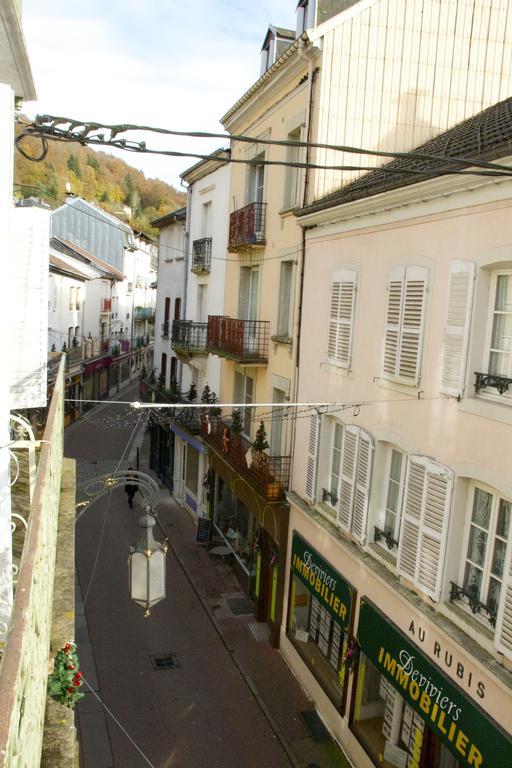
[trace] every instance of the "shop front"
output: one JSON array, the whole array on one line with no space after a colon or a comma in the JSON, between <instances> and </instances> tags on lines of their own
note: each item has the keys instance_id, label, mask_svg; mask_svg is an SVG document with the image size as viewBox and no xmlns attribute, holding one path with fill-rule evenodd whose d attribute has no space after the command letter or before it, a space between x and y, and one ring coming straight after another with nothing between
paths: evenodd
<instances>
[{"instance_id":1,"label":"shop front","mask_svg":"<svg viewBox=\"0 0 512 768\"><path fill-rule=\"evenodd\" d=\"M184 505L195 518L205 516L206 489L203 482L207 467L207 449L202 440L171 421L170 428L174 441L174 486L173 496Z\"/></svg>"},{"instance_id":2,"label":"shop front","mask_svg":"<svg viewBox=\"0 0 512 768\"><path fill-rule=\"evenodd\" d=\"M351 657L349 650L349 641L353 616L354 589L351 584L327 562L294 530L291 553L287 628L286 635L308 668L338 711L344 711L346 692L347 662Z\"/></svg>"},{"instance_id":3,"label":"shop front","mask_svg":"<svg viewBox=\"0 0 512 768\"><path fill-rule=\"evenodd\" d=\"M492 721L484 709L469 698L462 689L446 677L440 668L413 643L367 599L363 597L360 607L357 635L360 651L360 655L353 687L351 718L351 729L375 764L384 768L500 768L512 764L512 742L498 724ZM485 684L479 680L469 681L475 685L476 696L484 700Z\"/></svg>"},{"instance_id":4,"label":"shop front","mask_svg":"<svg viewBox=\"0 0 512 768\"><path fill-rule=\"evenodd\" d=\"M213 452L211 459L208 484L210 489L210 506L213 522L213 532L218 542L225 546L230 555L229 561L243 591L253 600L255 620L268 626L269 640L274 647L278 647L283 602L287 532L288 528L288 507L286 503L270 501L259 494L255 487L217 454Z\"/></svg>"}]
</instances>

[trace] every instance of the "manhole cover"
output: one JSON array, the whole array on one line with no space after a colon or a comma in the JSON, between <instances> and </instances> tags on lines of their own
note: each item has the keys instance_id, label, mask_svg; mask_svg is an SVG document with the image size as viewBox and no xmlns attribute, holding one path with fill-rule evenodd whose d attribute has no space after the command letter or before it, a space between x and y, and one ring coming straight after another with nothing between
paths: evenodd
<instances>
[{"instance_id":1,"label":"manhole cover","mask_svg":"<svg viewBox=\"0 0 512 768\"><path fill-rule=\"evenodd\" d=\"M177 660L176 654L172 653L161 655L150 655L150 659L154 670L167 670L176 668L180 666L179 662Z\"/></svg>"},{"instance_id":2,"label":"manhole cover","mask_svg":"<svg viewBox=\"0 0 512 768\"><path fill-rule=\"evenodd\" d=\"M317 713L316 710L306 710L298 713L306 728L314 741L321 742L330 741L331 739L330 735Z\"/></svg>"},{"instance_id":3,"label":"manhole cover","mask_svg":"<svg viewBox=\"0 0 512 768\"><path fill-rule=\"evenodd\" d=\"M253 610L253 606L251 600L246 597L235 597L231 598L226 598L226 600L232 613L236 615L252 614Z\"/></svg>"}]
</instances>

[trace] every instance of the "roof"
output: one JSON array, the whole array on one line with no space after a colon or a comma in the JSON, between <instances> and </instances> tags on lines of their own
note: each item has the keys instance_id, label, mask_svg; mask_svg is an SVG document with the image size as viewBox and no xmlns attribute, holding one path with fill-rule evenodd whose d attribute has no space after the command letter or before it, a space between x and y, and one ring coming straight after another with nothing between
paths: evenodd
<instances>
[{"instance_id":1,"label":"roof","mask_svg":"<svg viewBox=\"0 0 512 768\"><path fill-rule=\"evenodd\" d=\"M21 3L14 0L1 0L0 5L0 78L1 82L9 84L14 90L16 97L29 101L37 99L36 92L21 23Z\"/></svg>"},{"instance_id":2,"label":"roof","mask_svg":"<svg viewBox=\"0 0 512 768\"><path fill-rule=\"evenodd\" d=\"M512 154L512 97L509 97L460 123L412 150L410 152L439 156L439 160L406 157L397 158L377 169L365 174L325 197L314 202L297 212L299 217L336 206L428 180L455 170L472 167L472 160L490 161ZM446 157L467 158L468 162L463 164L443 159ZM420 173L427 169L433 173ZM413 174L409 171L420 171Z\"/></svg>"},{"instance_id":3,"label":"roof","mask_svg":"<svg viewBox=\"0 0 512 768\"><path fill-rule=\"evenodd\" d=\"M87 251L79 245L63 238L52 236L52 242L56 245L60 245L76 254L80 257L99 269L106 276L118 280L125 280L125 275L120 271L100 258Z\"/></svg>"},{"instance_id":4,"label":"roof","mask_svg":"<svg viewBox=\"0 0 512 768\"><path fill-rule=\"evenodd\" d=\"M213 172L227 163L231 155L231 150L228 148L220 148L211 153L211 158L218 158L218 160L214 159L203 159L193 165L180 174L180 178L191 183L192 183Z\"/></svg>"},{"instance_id":5,"label":"roof","mask_svg":"<svg viewBox=\"0 0 512 768\"><path fill-rule=\"evenodd\" d=\"M182 221L186 219L186 207L182 207L164 215L150 222L153 227L158 228L162 227L177 221Z\"/></svg>"},{"instance_id":6,"label":"roof","mask_svg":"<svg viewBox=\"0 0 512 768\"><path fill-rule=\"evenodd\" d=\"M67 260L64 255L52 248L50 248L49 259L50 271L54 271L66 274L66 275L82 281L90 279L90 276L80 269L80 263L77 262L74 264Z\"/></svg>"}]
</instances>

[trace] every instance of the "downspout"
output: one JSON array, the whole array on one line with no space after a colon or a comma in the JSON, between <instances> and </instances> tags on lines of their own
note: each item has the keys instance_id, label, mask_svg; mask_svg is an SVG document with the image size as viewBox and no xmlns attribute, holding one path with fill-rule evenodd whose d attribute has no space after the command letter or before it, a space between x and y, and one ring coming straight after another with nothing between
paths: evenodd
<instances>
[{"instance_id":1,"label":"downspout","mask_svg":"<svg viewBox=\"0 0 512 768\"><path fill-rule=\"evenodd\" d=\"M184 268L184 285L183 308L183 319L187 320L187 305L188 283L188 274L189 254L191 214L192 194L192 183L185 187L185 184L182 179L181 184L187 191L187 201L185 225ZM182 387L183 373L183 364L180 360L179 367L179 377L178 377L180 388Z\"/></svg>"},{"instance_id":2,"label":"downspout","mask_svg":"<svg viewBox=\"0 0 512 768\"><path fill-rule=\"evenodd\" d=\"M300 271L297 322L297 334L295 356L295 371L293 391L293 402L298 402L299 380L300 350L304 285L306 242L305 228L301 227ZM302 37L299 42L298 56L308 62L308 92L306 114L306 141L308 145L306 149L306 165L310 160L311 150L309 145L311 141L312 133L313 101L314 96L313 87L317 70L314 71L312 57L303 51L306 47L306 42ZM307 203L310 170L306 166L304 177L302 207ZM291 445L295 447L296 425L296 418L292 419ZM288 490L292 491L293 464L294 458L292 451L292 464Z\"/></svg>"}]
</instances>

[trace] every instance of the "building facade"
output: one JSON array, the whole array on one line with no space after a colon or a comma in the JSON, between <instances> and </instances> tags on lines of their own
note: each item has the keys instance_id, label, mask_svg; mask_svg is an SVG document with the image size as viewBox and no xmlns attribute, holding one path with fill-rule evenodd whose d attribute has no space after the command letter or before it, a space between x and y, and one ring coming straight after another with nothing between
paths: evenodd
<instances>
[{"instance_id":1,"label":"building facade","mask_svg":"<svg viewBox=\"0 0 512 768\"><path fill-rule=\"evenodd\" d=\"M357 766L398 765L455 768L468 765L505 765L512 755L512 633L512 564L510 456L512 449L510 338L512 244L508 225L512 196L509 178L455 175L470 164L427 159L449 152L457 158L496 159L510 165L512 104L509 98L416 149L425 159L397 160L299 212L306 244L298 402L330 404L309 410L308 419L297 419L290 511L286 596L280 648L337 739ZM411 180L410 168L426 170L425 176Z\"/></svg>"}]
</instances>

